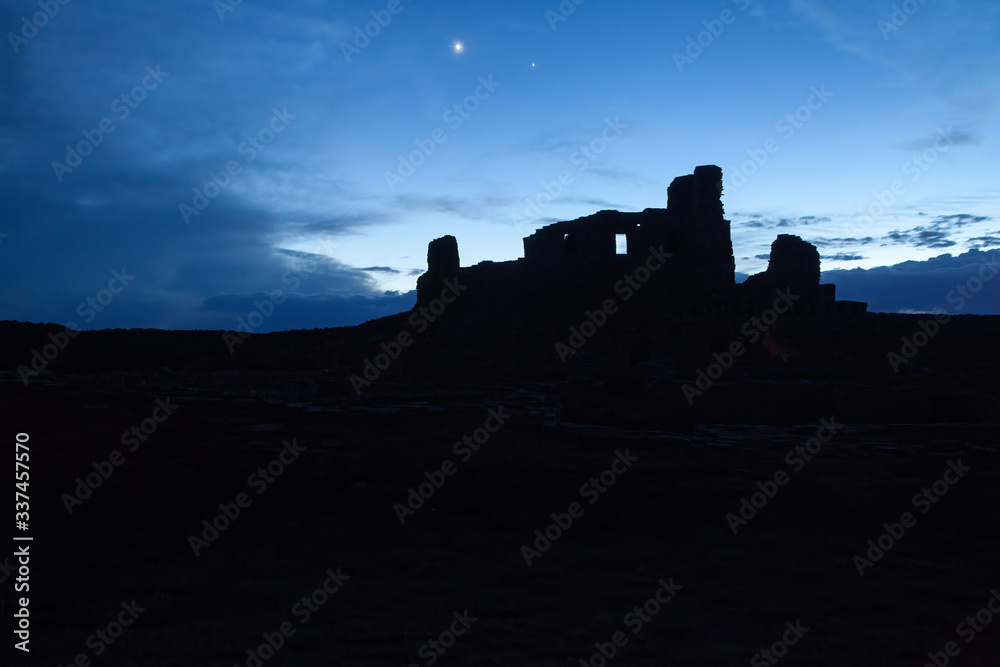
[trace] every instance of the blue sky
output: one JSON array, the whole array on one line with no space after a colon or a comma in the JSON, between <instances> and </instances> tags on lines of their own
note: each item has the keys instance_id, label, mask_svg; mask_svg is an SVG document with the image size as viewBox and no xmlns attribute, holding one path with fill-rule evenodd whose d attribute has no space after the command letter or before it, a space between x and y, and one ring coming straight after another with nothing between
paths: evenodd
<instances>
[{"instance_id":1,"label":"blue sky","mask_svg":"<svg viewBox=\"0 0 1000 667\"><path fill-rule=\"evenodd\" d=\"M347 325L410 308L429 240L445 234L457 236L463 265L520 257L522 238L538 226L611 208L628 211L663 206L669 181L703 163L722 166L738 273L763 271L770 243L778 233L796 233L820 248L825 280L840 283L839 297L866 300L882 311L949 310L946 295L1000 249L998 107L1000 5L993 0L878 2L799 0L712 2L507 1L275 2L260 0L42 4L5 1L0 12L5 37L0 64L0 319L67 323L85 327L231 328L271 294L284 297L260 330ZM987 283L962 312L1000 313L1000 280ZM123 268L134 277L123 286L112 281Z\"/></svg>"}]
</instances>

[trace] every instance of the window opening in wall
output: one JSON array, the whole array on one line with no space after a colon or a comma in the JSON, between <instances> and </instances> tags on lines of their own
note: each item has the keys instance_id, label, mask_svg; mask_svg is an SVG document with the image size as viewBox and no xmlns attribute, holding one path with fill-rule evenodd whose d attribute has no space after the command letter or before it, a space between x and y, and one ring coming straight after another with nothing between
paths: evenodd
<instances>
[{"instance_id":1,"label":"window opening in wall","mask_svg":"<svg viewBox=\"0 0 1000 667\"><path fill-rule=\"evenodd\" d=\"M621 255L627 254L627 234L616 234L615 236L616 254Z\"/></svg>"}]
</instances>

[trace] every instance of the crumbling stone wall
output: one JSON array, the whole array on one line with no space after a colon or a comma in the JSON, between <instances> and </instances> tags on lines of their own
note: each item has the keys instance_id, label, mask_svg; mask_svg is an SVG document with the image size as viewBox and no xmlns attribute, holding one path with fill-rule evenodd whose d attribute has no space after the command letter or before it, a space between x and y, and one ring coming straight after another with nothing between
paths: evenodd
<instances>
[{"instance_id":1,"label":"crumbling stone wall","mask_svg":"<svg viewBox=\"0 0 1000 667\"><path fill-rule=\"evenodd\" d=\"M434 273L440 272L451 273L455 272L460 266L457 238L451 235L447 235L431 241L428 245L428 251L427 255L428 271Z\"/></svg>"},{"instance_id":2,"label":"crumbling stone wall","mask_svg":"<svg viewBox=\"0 0 1000 667\"><path fill-rule=\"evenodd\" d=\"M628 304L641 316L699 315L733 312L751 305L776 289L791 287L808 298L810 313L830 310L824 303L834 299L834 285L819 285L819 254L815 247L796 236L782 235L774 241L768 270L737 286L729 220L724 219L722 169L714 165L703 165L669 183L667 208L648 208L641 212L602 211L579 219L546 225L524 239L524 258L507 262L485 262L473 267L460 267L457 240L452 235L433 240L428 247L428 271L417 280L418 308L433 299L446 279L460 278L471 289L462 306L492 317L519 318L524 321L592 308L610 295L618 281L645 261L653 249L670 256L643 287L642 305ZM627 237L627 253L616 254L616 237L619 233Z\"/></svg>"}]
</instances>

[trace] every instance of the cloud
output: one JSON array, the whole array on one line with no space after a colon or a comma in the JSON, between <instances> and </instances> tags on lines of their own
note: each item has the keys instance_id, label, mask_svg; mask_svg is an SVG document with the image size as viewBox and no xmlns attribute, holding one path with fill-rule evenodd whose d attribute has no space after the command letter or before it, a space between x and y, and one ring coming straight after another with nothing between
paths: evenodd
<instances>
[{"instance_id":1,"label":"cloud","mask_svg":"<svg viewBox=\"0 0 1000 667\"><path fill-rule=\"evenodd\" d=\"M972 128L955 128L950 126L944 129L949 146L977 146L983 143L982 135ZM926 150L934 150L939 152L943 150L937 145L941 137L936 133L932 136L919 138L914 140L893 144L900 150L908 152L922 152Z\"/></svg>"},{"instance_id":2,"label":"cloud","mask_svg":"<svg viewBox=\"0 0 1000 667\"><path fill-rule=\"evenodd\" d=\"M905 232L901 232L897 230L892 231L883 238L895 244L906 244L914 247L943 248L955 246L956 242L947 238L947 232L920 227L916 227Z\"/></svg>"},{"instance_id":3,"label":"cloud","mask_svg":"<svg viewBox=\"0 0 1000 667\"><path fill-rule=\"evenodd\" d=\"M757 214L750 214L746 220L733 223L733 227L740 227L760 229L766 229L789 228L819 224L830 222L831 218L814 216L782 217L772 218ZM734 218L741 215L733 213Z\"/></svg>"},{"instance_id":4,"label":"cloud","mask_svg":"<svg viewBox=\"0 0 1000 667\"><path fill-rule=\"evenodd\" d=\"M372 273L401 272L389 267L355 268L327 254L288 250L306 240L320 248L325 240L396 220L400 213L389 212L337 168L324 146L353 105L331 104L344 90L319 91L303 85L344 66L337 44L354 28L339 21L334 8L269 8L242 3L220 23L210 4L179 1L169 6L140 0L120 9L94 5L66 20L60 15L17 59L4 59L0 71L0 210L5 211L0 276L0 318L53 322L77 321L83 328L135 327L184 328L232 327L232 312L280 288L288 297L287 313L303 311L311 304L318 321L343 321L343 313L381 312L387 299ZM109 284L110 271L124 269L137 278L89 323L81 320L77 306ZM103 117L115 125L73 171L59 179L50 165L97 128ZM229 160L237 161L239 172L186 224L178 208L217 174L224 173ZM269 127L276 107L296 116L251 158L238 149L248 136ZM112 102L142 82L148 66L167 74L124 118ZM246 48L258 38L266 45L266 57ZM97 34L116 34L115 40L92 39Z\"/></svg>"},{"instance_id":5,"label":"cloud","mask_svg":"<svg viewBox=\"0 0 1000 667\"><path fill-rule=\"evenodd\" d=\"M832 261L852 261L868 259L866 258L868 257L853 253L838 253L830 255L823 255L820 259Z\"/></svg>"},{"instance_id":6,"label":"cloud","mask_svg":"<svg viewBox=\"0 0 1000 667\"><path fill-rule=\"evenodd\" d=\"M985 252L977 250L971 250L959 255L944 254L922 261L909 261L890 266L875 267L870 269L835 269L822 272L822 282L836 284L837 299L867 301L871 312L945 312L953 314L1000 314L1000 266L1000 251ZM958 310L957 290L968 285L970 280L980 280L982 288Z\"/></svg>"},{"instance_id":7,"label":"cloud","mask_svg":"<svg viewBox=\"0 0 1000 667\"><path fill-rule=\"evenodd\" d=\"M399 274L402 272L399 270L394 268L383 266L374 266L370 267L359 268L360 271L373 272L377 272L395 274Z\"/></svg>"},{"instance_id":8,"label":"cloud","mask_svg":"<svg viewBox=\"0 0 1000 667\"><path fill-rule=\"evenodd\" d=\"M367 211L349 214L345 213L333 216L322 214L312 220L297 220L283 221L279 229L274 230L282 234L281 238L292 239L315 236L346 234L353 233L362 228L369 226L377 225L393 221L394 217L384 213L373 211Z\"/></svg>"},{"instance_id":9,"label":"cloud","mask_svg":"<svg viewBox=\"0 0 1000 667\"><path fill-rule=\"evenodd\" d=\"M941 215L933 219L929 225L920 225L907 230L893 230L881 238L889 244L903 244L919 248L943 248L956 246L957 242L949 238L966 225L983 223L992 219L987 216L979 216L968 214Z\"/></svg>"},{"instance_id":10,"label":"cloud","mask_svg":"<svg viewBox=\"0 0 1000 667\"><path fill-rule=\"evenodd\" d=\"M863 238L855 237L829 238L809 239L809 242L818 247L833 247L860 246L872 244L876 240L872 237L868 236Z\"/></svg>"},{"instance_id":11,"label":"cloud","mask_svg":"<svg viewBox=\"0 0 1000 667\"><path fill-rule=\"evenodd\" d=\"M568 197L560 197L557 201L570 204L581 204L587 206L593 207L598 210L624 210L629 208L623 205L618 204L602 199L590 197Z\"/></svg>"},{"instance_id":12,"label":"cloud","mask_svg":"<svg viewBox=\"0 0 1000 667\"><path fill-rule=\"evenodd\" d=\"M954 214L939 216L934 220L934 224L941 225L952 225L958 227L971 224L981 223L993 219L988 216L977 216L969 214Z\"/></svg>"},{"instance_id":13,"label":"cloud","mask_svg":"<svg viewBox=\"0 0 1000 667\"><path fill-rule=\"evenodd\" d=\"M16 174L0 185L0 206L7 211L0 267L0 319L63 323L74 320L83 328L215 328L231 325L231 318L220 318L220 308L238 294L252 297L280 289L289 295L300 292L320 293L331 287L344 297L380 298L379 284L369 272L346 264L330 256L275 247L275 239L301 236L301 228L262 208L250 207L238 198L219 196L189 225L184 224L176 208L185 186L163 176L132 172L124 165L103 188L91 183L91 176L58 188L44 187L45 183ZM137 278L91 321L81 320L79 305L107 286L113 270L124 270ZM379 310L366 302L327 300L323 308L346 308L373 312ZM317 321L340 321L335 313L321 312Z\"/></svg>"},{"instance_id":14,"label":"cloud","mask_svg":"<svg viewBox=\"0 0 1000 667\"><path fill-rule=\"evenodd\" d=\"M978 249L1000 246L1000 229L990 235L970 238L968 241L971 247Z\"/></svg>"}]
</instances>

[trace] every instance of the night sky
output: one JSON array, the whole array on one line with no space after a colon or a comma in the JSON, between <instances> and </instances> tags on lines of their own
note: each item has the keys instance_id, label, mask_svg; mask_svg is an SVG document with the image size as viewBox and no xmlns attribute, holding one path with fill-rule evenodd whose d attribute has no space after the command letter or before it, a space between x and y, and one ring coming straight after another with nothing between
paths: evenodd
<instances>
[{"instance_id":1,"label":"night sky","mask_svg":"<svg viewBox=\"0 0 1000 667\"><path fill-rule=\"evenodd\" d=\"M778 233L798 234L821 250L824 281L838 284L838 298L864 300L877 312L1000 313L1000 286L989 261L1000 261L998 102L1000 4L993 0L755 0L684 2L398 0L370 2L231 0L111 2L5 1L0 12L4 37L0 68L0 318L103 328L230 329L266 299L275 305L261 331L349 325L411 308L430 239L455 234L463 265L521 257L521 238L542 225L610 209L663 207L670 180L706 163L724 168L724 204L740 275L764 270L770 244ZM978 275L983 288L958 302L951 291Z\"/></svg>"}]
</instances>

